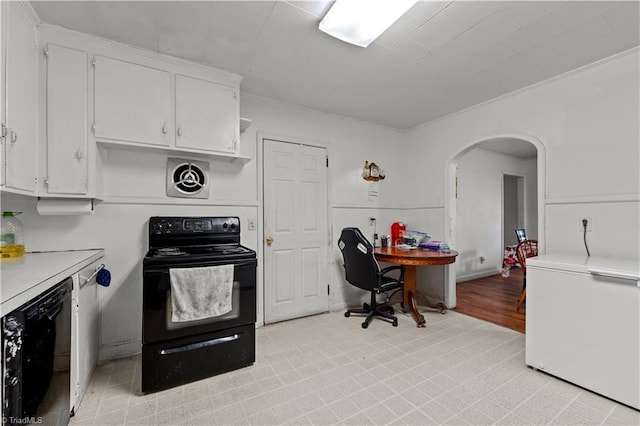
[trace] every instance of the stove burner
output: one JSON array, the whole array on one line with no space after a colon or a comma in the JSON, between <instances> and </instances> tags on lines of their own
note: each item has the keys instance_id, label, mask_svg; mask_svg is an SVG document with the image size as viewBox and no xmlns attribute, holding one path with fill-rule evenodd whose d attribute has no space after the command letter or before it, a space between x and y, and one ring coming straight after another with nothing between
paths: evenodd
<instances>
[{"instance_id":1,"label":"stove burner","mask_svg":"<svg viewBox=\"0 0 640 426\"><path fill-rule=\"evenodd\" d=\"M163 248L157 249L155 255L158 256L178 256L184 255L188 254L180 249L181 248L175 247L165 247L167 248Z\"/></svg>"}]
</instances>

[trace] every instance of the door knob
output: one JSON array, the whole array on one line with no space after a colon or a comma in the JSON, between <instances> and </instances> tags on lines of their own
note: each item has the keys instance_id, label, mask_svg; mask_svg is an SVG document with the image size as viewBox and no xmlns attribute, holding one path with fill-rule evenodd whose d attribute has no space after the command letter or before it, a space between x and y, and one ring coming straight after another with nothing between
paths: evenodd
<instances>
[{"instance_id":1,"label":"door knob","mask_svg":"<svg viewBox=\"0 0 640 426\"><path fill-rule=\"evenodd\" d=\"M270 246L273 242L274 241L273 237L270 236L266 238L266 244Z\"/></svg>"}]
</instances>

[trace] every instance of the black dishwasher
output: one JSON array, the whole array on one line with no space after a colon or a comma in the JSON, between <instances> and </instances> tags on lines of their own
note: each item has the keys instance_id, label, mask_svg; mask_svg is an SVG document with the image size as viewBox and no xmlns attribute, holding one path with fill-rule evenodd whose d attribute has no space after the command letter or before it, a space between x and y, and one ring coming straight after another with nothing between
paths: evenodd
<instances>
[{"instance_id":1,"label":"black dishwasher","mask_svg":"<svg viewBox=\"0 0 640 426\"><path fill-rule=\"evenodd\" d=\"M71 337L71 301L72 279L68 278L2 318L3 384L2 416L4 425L34 423L49 425L67 425L70 414L70 359Z\"/></svg>"}]
</instances>

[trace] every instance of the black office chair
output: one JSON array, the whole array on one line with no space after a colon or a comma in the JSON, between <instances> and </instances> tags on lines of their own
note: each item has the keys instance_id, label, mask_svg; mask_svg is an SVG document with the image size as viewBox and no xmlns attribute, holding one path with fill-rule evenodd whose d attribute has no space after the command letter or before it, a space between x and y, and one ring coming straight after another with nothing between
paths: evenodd
<instances>
[{"instance_id":1,"label":"black office chair","mask_svg":"<svg viewBox=\"0 0 640 426\"><path fill-rule=\"evenodd\" d=\"M353 313L368 315L362 324L362 328L367 328L372 318L378 316L392 321L394 327L398 326L398 321L391 306L384 304L377 304L376 295L380 293L402 288L404 281L404 266L396 265L381 269L375 258L372 246L358 228L343 228L338 244L343 256L346 279L349 283L357 287L371 292L371 304L364 303L363 308L348 309L345 313L345 317L349 317ZM392 271L401 271L398 279L385 275Z\"/></svg>"}]
</instances>

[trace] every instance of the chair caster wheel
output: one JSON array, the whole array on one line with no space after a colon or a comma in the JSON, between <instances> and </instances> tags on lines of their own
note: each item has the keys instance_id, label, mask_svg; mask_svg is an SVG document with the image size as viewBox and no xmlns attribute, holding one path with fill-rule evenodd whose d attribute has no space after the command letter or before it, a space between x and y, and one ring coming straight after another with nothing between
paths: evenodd
<instances>
[{"instance_id":1,"label":"chair caster wheel","mask_svg":"<svg viewBox=\"0 0 640 426\"><path fill-rule=\"evenodd\" d=\"M393 327L397 327L398 325L398 320L396 319L394 319L392 325Z\"/></svg>"},{"instance_id":2,"label":"chair caster wheel","mask_svg":"<svg viewBox=\"0 0 640 426\"><path fill-rule=\"evenodd\" d=\"M368 327L368 323L367 322L363 322L362 324L362 328L366 329Z\"/></svg>"},{"instance_id":3,"label":"chair caster wheel","mask_svg":"<svg viewBox=\"0 0 640 426\"><path fill-rule=\"evenodd\" d=\"M348 311L344 313L345 318L346 317L350 317L350 312Z\"/></svg>"}]
</instances>

